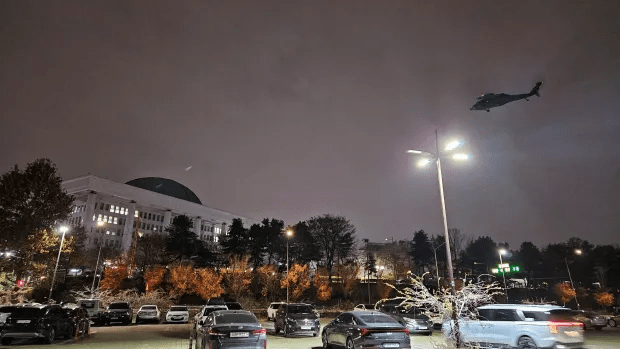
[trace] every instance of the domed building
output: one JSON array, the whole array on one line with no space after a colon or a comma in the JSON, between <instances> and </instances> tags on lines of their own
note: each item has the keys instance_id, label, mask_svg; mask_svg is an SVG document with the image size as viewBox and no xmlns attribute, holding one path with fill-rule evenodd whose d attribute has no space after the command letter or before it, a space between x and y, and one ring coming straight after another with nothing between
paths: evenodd
<instances>
[{"instance_id":1,"label":"domed building","mask_svg":"<svg viewBox=\"0 0 620 349\"><path fill-rule=\"evenodd\" d=\"M123 184L92 175L90 175L62 182L63 188L74 197L74 209L67 223L73 225L83 225L88 233L86 244L87 248L100 245L119 248L126 251L132 246L134 232L145 234L152 232L162 232L172 221L175 216L184 215L191 217L194 223L194 230L200 240L217 242L221 235L225 233L234 218L240 218L247 227L260 221L215 209L204 205L194 192L182 184L170 179L155 177L148 177L133 179Z\"/></svg>"}]
</instances>

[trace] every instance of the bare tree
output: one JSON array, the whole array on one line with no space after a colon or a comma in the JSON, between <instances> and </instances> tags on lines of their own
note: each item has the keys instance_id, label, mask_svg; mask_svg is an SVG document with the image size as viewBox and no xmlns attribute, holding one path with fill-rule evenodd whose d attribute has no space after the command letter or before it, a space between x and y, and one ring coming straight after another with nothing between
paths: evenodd
<instances>
[{"instance_id":1,"label":"bare tree","mask_svg":"<svg viewBox=\"0 0 620 349\"><path fill-rule=\"evenodd\" d=\"M463 250L466 245L467 236L461 232L458 228L451 228L447 231L449 231L449 237L451 252L451 256L453 260L458 260Z\"/></svg>"}]
</instances>

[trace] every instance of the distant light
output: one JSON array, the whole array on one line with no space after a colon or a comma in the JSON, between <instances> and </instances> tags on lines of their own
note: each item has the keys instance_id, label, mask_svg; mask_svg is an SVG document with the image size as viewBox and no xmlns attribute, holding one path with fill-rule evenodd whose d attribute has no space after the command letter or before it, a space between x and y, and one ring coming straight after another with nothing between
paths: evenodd
<instances>
[{"instance_id":1,"label":"distant light","mask_svg":"<svg viewBox=\"0 0 620 349\"><path fill-rule=\"evenodd\" d=\"M468 160L470 155L462 153L459 153L457 154L452 155L452 158L455 160Z\"/></svg>"},{"instance_id":2,"label":"distant light","mask_svg":"<svg viewBox=\"0 0 620 349\"><path fill-rule=\"evenodd\" d=\"M100 227L105 225L106 224L102 221L98 221L96 225Z\"/></svg>"},{"instance_id":3,"label":"distant light","mask_svg":"<svg viewBox=\"0 0 620 349\"><path fill-rule=\"evenodd\" d=\"M496 274L500 271L496 268L492 268L491 271L492 273Z\"/></svg>"},{"instance_id":4,"label":"distant light","mask_svg":"<svg viewBox=\"0 0 620 349\"><path fill-rule=\"evenodd\" d=\"M69 272L72 273L76 273L80 272L80 269L70 269Z\"/></svg>"},{"instance_id":5,"label":"distant light","mask_svg":"<svg viewBox=\"0 0 620 349\"><path fill-rule=\"evenodd\" d=\"M462 144L461 142L457 140L453 140L446 145L445 150L448 151L454 150L454 149L458 147Z\"/></svg>"},{"instance_id":6,"label":"distant light","mask_svg":"<svg viewBox=\"0 0 620 349\"><path fill-rule=\"evenodd\" d=\"M65 233L70 229L66 226L61 226L60 228L59 226L59 230L61 233Z\"/></svg>"},{"instance_id":7,"label":"distant light","mask_svg":"<svg viewBox=\"0 0 620 349\"><path fill-rule=\"evenodd\" d=\"M288 230L286 233L287 236L289 237L293 235L293 234L292 230Z\"/></svg>"},{"instance_id":8,"label":"distant light","mask_svg":"<svg viewBox=\"0 0 620 349\"><path fill-rule=\"evenodd\" d=\"M580 249L576 249L575 252L575 254L580 255L582 254L582 250Z\"/></svg>"},{"instance_id":9,"label":"distant light","mask_svg":"<svg viewBox=\"0 0 620 349\"><path fill-rule=\"evenodd\" d=\"M417 164L419 167L424 167L430 163L432 161L429 159L424 159L420 160Z\"/></svg>"},{"instance_id":10,"label":"distant light","mask_svg":"<svg viewBox=\"0 0 620 349\"><path fill-rule=\"evenodd\" d=\"M500 249L499 252L499 253L503 255L507 253L508 252L504 249Z\"/></svg>"},{"instance_id":11,"label":"distant light","mask_svg":"<svg viewBox=\"0 0 620 349\"><path fill-rule=\"evenodd\" d=\"M407 153L420 154L422 154L422 151L416 150L407 150Z\"/></svg>"}]
</instances>

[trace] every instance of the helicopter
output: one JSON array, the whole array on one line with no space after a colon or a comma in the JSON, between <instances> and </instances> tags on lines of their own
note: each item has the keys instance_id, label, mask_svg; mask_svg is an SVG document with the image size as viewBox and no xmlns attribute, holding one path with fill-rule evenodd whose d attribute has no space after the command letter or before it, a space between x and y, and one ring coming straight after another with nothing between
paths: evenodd
<instances>
[{"instance_id":1,"label":"helicopter","mask_svg":"<svg viewBox=\"0 0 620 349\"><path fill-rule=\"evenodd\" d=\"M539 89L543 82L537 82L533 89L529 93L513 95L502 93L501 94L489 93L483 95L477 98L479 100L469 110L485 110L489 112L491 108L498 107L513 101L524 99L529 102L529 97L536 95L540 98Z\"/></svg>"}]
</instances>

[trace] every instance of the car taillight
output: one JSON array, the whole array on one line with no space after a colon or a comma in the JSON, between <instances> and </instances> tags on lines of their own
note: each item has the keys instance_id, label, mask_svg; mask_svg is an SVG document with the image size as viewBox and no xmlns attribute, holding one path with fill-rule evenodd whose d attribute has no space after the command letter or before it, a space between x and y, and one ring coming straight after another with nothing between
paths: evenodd
<instances>
[{"instance_id":1,"label":"car taillight","mask_svg":"<svg viewBox=\"0 0 620 349\"><path fill-rule=\"evenodd\" d=\"M559 330L558 331L559 327L570 327L577 326L581 328L582 327L582 323L578 322L551 322L549 325L549 329L551 334L558 334Z\"/></svg>"},{"instance_id":2,"label":"car taillight","mask_svg":"<svg viewBox=\"0 0 620 349\"><path fill-rule=\"evenodd\" d=\"M263 328L263 329L254 330L252 333L252 334L256 334L258 335L262 334L266 334L266 329Z\"/></svg>"},{"instance_id":3,"label":"car taillight","mask_svg":"<svg viewBox=\"0 0 620 349\"><path fill-rule=\"evenodd\" d=\"M369 334L371 332L368 329L364 328L362 328L361 331L361 336L365 336Z\"/></svg>"},{"instance_id":4,"label":"car taillight","mask_svg":"<svg viewBox=\"0 0 620 349\"><path fill-rule=\"evenodd\" d=\"M404 332L408 335L410 334L408 329L406 328Z\"/></svg>"}]
</instances>

